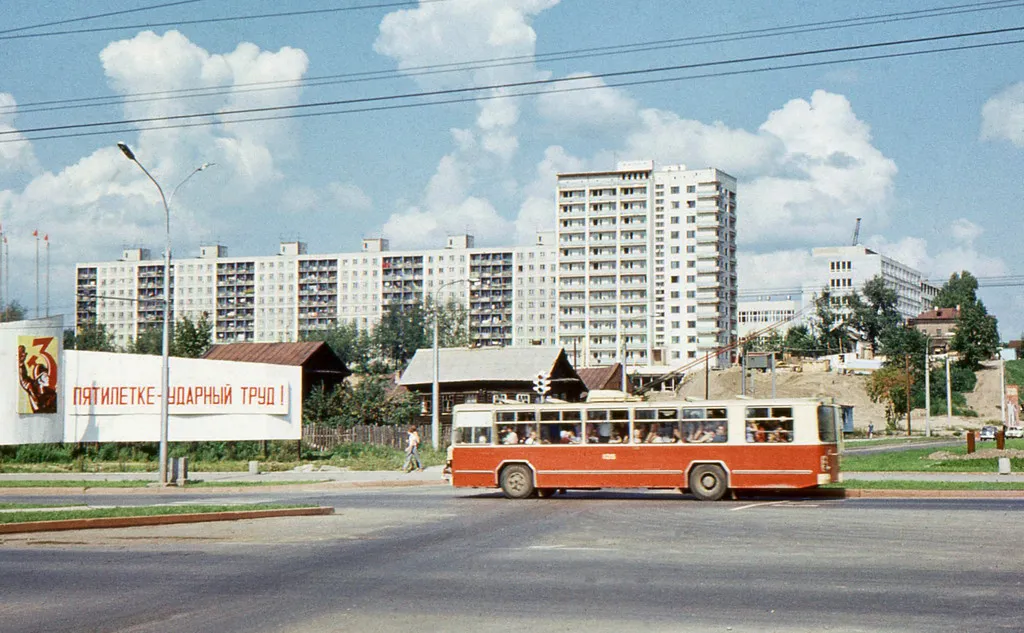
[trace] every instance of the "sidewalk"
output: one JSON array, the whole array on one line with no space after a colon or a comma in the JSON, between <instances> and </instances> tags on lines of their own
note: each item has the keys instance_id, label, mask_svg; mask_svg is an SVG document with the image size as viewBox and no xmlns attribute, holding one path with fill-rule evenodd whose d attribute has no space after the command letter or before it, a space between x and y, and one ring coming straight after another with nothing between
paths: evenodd
<instances>
[{"instance_id":1,"label":"sidewalk","mask_svg":"<svg viewBox=\"0 0 1024 633\"><path fill-rule=\"evenodd\" d=\"M260 482L271 484L286 484L300 482L334 482L367 485L378 483L434 483L439 484L444 483L441 466L433 466L421 471L414 471L407 474L400 471L356 471L335 469L327 470L308 470L258 473L254 475L247 472L189 472L188 480L192 482L196 481L229 483ZM63 472L61 473L0 473L0 481L6 482L23 481L72 481L76 482L115 481L150 481L155 483L160 475L156 472L98 473Z\"/></svg>"}]
</instances>

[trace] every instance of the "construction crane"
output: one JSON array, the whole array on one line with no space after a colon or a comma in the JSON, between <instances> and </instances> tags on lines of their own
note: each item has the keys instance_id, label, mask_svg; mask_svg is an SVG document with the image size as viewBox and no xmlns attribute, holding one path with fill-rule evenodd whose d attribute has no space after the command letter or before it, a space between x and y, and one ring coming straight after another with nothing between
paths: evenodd
<instances>
[{"instance_id":1,"label":"construction crane","mask_svg":"<svg viewBox=\"0 0 1024 633\"><path fill-rule=\"evenodd\" d=\"M861 223L861 219L859 216L856 220L855 228L852 241L852 246L856 246L859 241L859 236Z\"/></svg>"}]
</instances>

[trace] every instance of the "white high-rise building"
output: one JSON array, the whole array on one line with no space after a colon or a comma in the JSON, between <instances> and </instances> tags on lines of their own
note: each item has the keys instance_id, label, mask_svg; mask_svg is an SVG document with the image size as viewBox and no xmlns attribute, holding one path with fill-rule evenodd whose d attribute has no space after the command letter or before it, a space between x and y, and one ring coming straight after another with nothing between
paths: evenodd
<instances>
[{"instance_id":1,"label":"white high-rise building","mask_svg":"<svg viewBox=\"0 0 1024 633\"><path fill-rule=\"evenodd\" d=\"M175 321L186 316L195 321L204 313L214 326L214 342L254 341L259 342L293 341L342 321L366 329L377 323L388 308L456 301L468 309L470 338L479 345L554 345L556 338L556 252L553 233L539 233L534 246L502 248L476 248L470 235L450 236L445 249L390 252L387 239L365 239L359 252L309 255L304 242L282 242L277 255L254 257L230 257L223 245L202 246L199 257L172 261L171 295L172 315ZM77 264L76 282L76 327L102 323L118 345L125 345L147 327L160 327L163 317L163 261L146 249L126 249L118 261Z\"/></svg>"},{"instance_id":2,"label":"white high-rise building","mask_svg":"<svg viewBox=\"0 0 1024 633\"><path fill-rule=\"evenodd\" d=\"M620 163L614 171L559 175L554 208L556 232L540 233L530 246L477 248L471 235L450 236L444 249L391 251L386 238L364 239L359 252L310 254L303 242L281 242L277 255L233 258L222 245L202 246L198 257L172 261L172 318L207 316L214 326L214 341L292 341L342 321L370 329L388 309L455 301L468 308L470 338L478 345L562 345L579 366L606 365L622 360L631 368L675 368L708 355L711 366L728 365L732 354L716 351L736 340L736 179L717 169L686 170L682 165L656 168L652 161ZM103 324L117 344L125 345L147 327L160 327L163 315L163 262L145 249L129 249L116 261L77 264L76 327Z\"/></svg>"},{"instance_id":3,"label":"white high-rise building","mask_svg":"<svg viewBox=\"0 0 1024 633\"><path fill-rule=\"evenodd\" d=\"M842 311L844 298L855 292L862 293L866 282L879 275L897 293L897 309L904 320L915 317L928 307L939 290L925 280L921 272L901 262L860 245L813 248L811 264L806 268L798 294L746 296L739 301L739 335L744 338L784 319L793 319L779 328L783 334L791 327L798 324L809 325L814 314L814 302L826 287L838 310Z\"/></svg>"},{"instance_id":4,"label":"white high-rise building","mask_svg":"<svg viewBox=\"0 0 1024 633\"><path fill-rule=\"evenodd\" d=\"M679 165L656 169L653 161L622 162L612 171L558 174L557 190L557 231L559 275L559 344L578 359L578 365L607 365L621 360L630 366L676 366L701 358L734 341L736 334L736 179L716 169L688 170ZM715 367L730 363L730 353L719 353L711 361Z\"/></svg>"}]
</instances>

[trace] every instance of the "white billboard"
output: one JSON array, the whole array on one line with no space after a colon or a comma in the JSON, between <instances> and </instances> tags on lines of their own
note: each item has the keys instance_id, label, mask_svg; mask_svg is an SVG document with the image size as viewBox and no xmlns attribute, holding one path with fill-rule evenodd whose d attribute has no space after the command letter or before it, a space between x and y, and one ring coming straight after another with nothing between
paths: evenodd
<instances>
[{"instance_id":1,"label":"white billboard","mask_svg":"<svg viewBox=\"0 0 1024 633\"><path fill-rule=\"evenodd\" d=\"M62 351L63 319L58 316L40 319L0 323L0 445L30 443L53 443L63 441L63 400L61 390L63 380Z\"/></svg>"},{"instance_id":2,"label":"white billboard","mask_svg":"<svg viewBox=\"0 0 1024 633\"><path fill-rule=\"evenodd\" d=\"M301 418L302 380L301 367L172 357L169 364L168 441L285 440L301 438ZM64 355L63 399L64 403L64 442L118 442L159 441L161 357L155 356L67 350Z\"/></svg>"}]
</instances>

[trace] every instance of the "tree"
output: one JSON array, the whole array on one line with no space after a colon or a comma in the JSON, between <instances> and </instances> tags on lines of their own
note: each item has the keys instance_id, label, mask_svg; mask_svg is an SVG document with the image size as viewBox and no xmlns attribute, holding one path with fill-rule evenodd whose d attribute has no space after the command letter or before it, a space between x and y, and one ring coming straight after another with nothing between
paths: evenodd
<instances>
[{"instance_id":1,"label":"tree","mask_svg":"<svg viewBox=\"0 0 1024 633\"><path fill-rule=\"evenodd\" d=\"M162 326L153 326L142 329L134 340L130 340L127 345L125 351L132 354L157 355L162 355Z\"/></svg>"},{"instance_id":2,"label":"tree","mask_svg":"<svg viewBox=\"0 0 1024 633\"><path fill-rule=\"evenodd\" d=\"M907 375L903 369L894 365L887 365L873 372L867 382L866 389L868 395L872 402L883 403L886 407L885 412L887 427L895 430L896 421L906 412L906 393Z\"/></svg>"},{"instance_id":3,"label":"tree","mask_svg":"<svg viewBox=\"0 0 1024 633\"><path fill-rule=\"evenodd\" d=\"M749 352L783 352L786 346L785 341L781 333L775 329L766 335L752 339L744 343L744 351Z\"/></svg>"},{"instance_id":4,"label":"tree","mask_svg":"<svg viewBox=\"0 0 1024 633\"><path fill-rule=\"evenodd\" d=\"M328 329L304 333L302 340L309 341L322 341L328 344L341 361L353 371L357 373L366 373L370 364L372 352L372 343L369 334L366 330L360 330L355 324L344 322L332 326Z\"/></svg>"},{"instance_id":5,"label":"tree","mask_svg":"<svg viewBox=\"0 0 1024 633\"><path fill-rule=\"evenodd\" d=\"M958 353L957 363L965 368L978 369L981 361L991 357L999 350L999 342L997 321L995 317L988 314L983 304L979 301L961 305L956 323L956 330L949 347Z\"/></svg>"},{"instance_id":6,"label":"tree","mask_svg":"<svg viewBox=\"0 0 1024 633\"><path fill-rule=\"evenodd\" d=\"M965 270L960 273L953 273L932 302L935 308L955 308L959 306L963 306L977 302L978 280L969 272Z\"/></svg>"},{"instance_id":7,"label":"tree","mask_svg":"<svg viewBox=\"0 0 1024 633\"><path fill-rule=\"evenodd\" d=\"M826 354L841 353L852 346L852 341L846 329L846 325L835 308L836 300L832 295L830 289L825 287L815 300L815 317L814 326L818 348L825 350Z\"/></svg>"},{"instance_id":8,"label":"tree","mask_svg":"<svg viewBox=\"0 0 1024 633\"><path fill-rule=\"evenodd\" d=\"M405 366L417 350L432 346L427 331L427 317L422 307L417 304L403 309L392 308L385 312L373 333L373 343L378 355L390 369L399 369Z\"/></svg>"},{"instance_id":9,"label":"tree","mask_svg":"<svg viewBox=\"0 0 1024 633\"><path fill-rule=\"evenodd\" d=\"M212 343L212 336L213 326L209 321L205 311L195 324L187 315L177 322L172 332L172 337L170 354L174 356L192 358L200 358L208 351Z\"/></svg>"},{"instance_id":10,"label":"tree","mask_svg":"<svg viewBox=\"0 0 1024 633\"><path fill-rule=\"evenodd\" d=\"M789 329L786 334L784 340L784 349L792 353L805 354L812 353L816 347L816 342L813 335L807 326L803 325L797 325Z\"/></svg>"},{"instance_id":11,"label":"tree","mask_svg":"<svg viewBox=\"0 0 1024 633\"><path fill-rule=\"evenodd\" d=\"M73 329L65 330L64 337L64 348L88 351L116 352L117 348L113 341L113 337L109 334L103 324L87 324L80 327L77 332Z\"/></svg>"},{"instance_id":12,"label":"tree","mask_svg":"<svg viewBox=\"0 0 1024 633\"><path fill-rule=\"evenodd\" d=\"M24 320L26 317L26 309L16 300L7 303L0 311L0 322L10 322Z\"/></svg>"},{"instance_id":13,"label":"tree","mask_svg":"<svg viewBox=\"0 0 1024 633\"><path fill-rule=\"evenodd\" d=\"M465 347L470 344L469 325L469 313L465 306L451 299L447 304L435 306L428 303L428 310L431 314L431 318L437 318L439 346L443 348L452 347ZM432 323L427 324L432 327Z\"/></svg>"},{"instance_id":14,"label":"tree","mask_svg":"<svg viewBox=\"0 0 1024 633\"><path fill-rule=\"evenodd\" d=\"M359 424L404 425L411 423L413 417L419 410L419 403L415 397L407 393L394 393L389 376L373 375L363 377L353 385L346 388L341 407L341 420L346 427Z\"/></svg>"},{"instance_id":15,"label":"tree","mask_svg":"<svg viewBox=\"0 0 1024 633\"><path fill-rule=\"evenodd\" d=\"M850 297L849 305L851 326L860 333L864 341L873 347L877 346L880 338L884 333L900 327L902 319L897 307L898 303L898 296L895 290L887 285L882 275L877 275L866 283L863 289L863 298L855 292Z\"/></svg>"},{"instance_id":16,"label":"tree","mask_svg":"<svg viewBox=\"0 0 1024 633\"><path fill-rule=\"evenodd\" d=\"M334 427L342 425L341 411L347 388L345 383L334 387L331 391L327 391L322 384L313 388L305 398L303 404L303 424L313 424Z\"/></svg>"}]
</instances>

